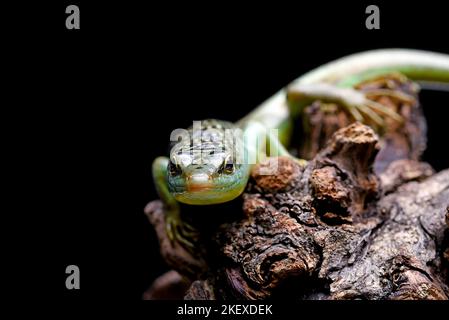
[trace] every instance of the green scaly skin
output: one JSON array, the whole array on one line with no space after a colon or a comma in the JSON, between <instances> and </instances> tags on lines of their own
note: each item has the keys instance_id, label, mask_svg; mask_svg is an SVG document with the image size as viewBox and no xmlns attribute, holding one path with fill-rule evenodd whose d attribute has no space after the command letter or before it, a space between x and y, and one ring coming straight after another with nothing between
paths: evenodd
<instances>
[{"instance_id":1,"label":"green scaly skin","mask_svg":"<svg viewBox=\"0 0 449 320\"><path fill-rule=\"evenodd\" d=\"M252 165L265 158L270 150L270 154L289 155L286 148L294 118L299 117L304 107L316 100L338 104L346 108L355 120L362 122L369 119L382 126L384 117L392 117L401 122L401 117L386 107L366 98L364 94L351 88L364 81L389 73L399 73L413 80L444 84L443 88L448 88L449 80L449 55L415 50L397 49L384 49L365 52L345 57L321 66L302 76L273 96L252 112L235 124L217 120L202 120L200 130L188 129L186 132L193 140L182 140L171 149L169 158L159 157L153 162L153 176L157 191L166 208L166 228L168 236L173 241L177 241L190 251L194 251L193 242L197 235L197 231L189 225L181 221L178 202L194 205L206 205L227 202L239 196L244 190L247 183ZM269 129L279 129L279 136L268 134L266 143L252 144L246 140L264 133ZM240 129L243 135L231 138L225 134L226 130ZM401 99L409 99L405 95L392 91L384 90L381 94L389 94Z\"/></svg>"}]
</instances>

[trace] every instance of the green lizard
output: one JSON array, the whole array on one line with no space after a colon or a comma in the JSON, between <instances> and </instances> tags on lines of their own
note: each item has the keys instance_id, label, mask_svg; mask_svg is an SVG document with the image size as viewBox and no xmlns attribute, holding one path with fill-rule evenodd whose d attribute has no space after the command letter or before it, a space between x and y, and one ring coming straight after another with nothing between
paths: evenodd
<instances>
[{"instance_id":1,"label":"green lizard","mask_svg":"<svg viewBox=\"0 0 449 320\"><path fill-rule=\"evenodd\" d=\"M367 98L363 93L352 88L363 81L389 73L399 73L413 80L433 85L438 84L442 88L448 88L449 80L449 55L431 52L403 49L383 49L354 54L326 64L305 74L283 89L235 124L217 120L205 120L197 123L198 128L183 130L174 135L175 141L180 141L171 149L169 157L157 157L153 163L153 176L157 192L165 205L167 234L172 241L177 240L188 249L194 248L191 239L197 234L194 228L181 221L178 202L194 205L206 205L227 202L237 197L243 192L249 177L251 166L268 155L289 155L286 147L294 118L300 116L304 107L316 100L340 104L358 121L369 119L382 126L384 117L391 117L401 122L401 117L390 109ZM410 98L393 90L383 90L378 94L389 94L401 99ZM266 133L267 142L258 143L256 138ZM230 135L225 133L236 128L240 129L239 134ZM271 133L268 129L278 129L278 135Z\"/></svg>"}]
</instances>

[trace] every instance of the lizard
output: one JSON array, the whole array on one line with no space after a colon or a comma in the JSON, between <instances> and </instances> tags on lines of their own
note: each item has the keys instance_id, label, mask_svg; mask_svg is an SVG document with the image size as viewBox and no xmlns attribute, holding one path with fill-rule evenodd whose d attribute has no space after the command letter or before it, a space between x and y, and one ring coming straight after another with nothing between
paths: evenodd
<instances>
[{"instance_id":1,"label":"lizard","mask_svg":"<svg viewBox=\"0 0 449 320\"><path fill-rule=\"evenodd\" d=\"M287 146L293 120L300 116L303 109L315 100L332 103L336 103L347 110L354 120L362 122L368 119L382 126L386 116L402 122L401 116L385 106L367 98L366 93L355 90L354 86L364 81L384 75L394 73L418 82L424 87L435 89L449 90L449 55L433 52L408 49L379 49L354 54L332 61L304 74L279 91L236 123L211 119L198 122L196 130L194 126L175 135L176 144L171 148L169 157L158 157L153 161L152 168L153 180L158 194L164 205L167 236L172 242L177 241L190 252L194 247L192 240L197 232L194 227L181 220L179 202L191 205L209 205L230 201L242 194L248 181L252 165L270 155L290 155ZM384 89L377 94L391 95L406 100L410 98L406 94ZM253 138L265 134L266 139L259 143ZM278 136L270 133L269 129L277 129ZM241 133L237 135L226 134L228 131ZM299 163L304 164L306 160L296 159Z\"/></svg>"}]
</instances>

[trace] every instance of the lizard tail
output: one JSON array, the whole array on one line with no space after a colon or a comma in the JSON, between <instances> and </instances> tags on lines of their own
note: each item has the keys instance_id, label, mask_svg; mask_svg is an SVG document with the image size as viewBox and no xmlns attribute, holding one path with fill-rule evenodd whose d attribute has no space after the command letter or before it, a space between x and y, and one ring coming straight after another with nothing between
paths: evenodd
<instances>
[{"instance_id":1,"label":"lizard tail","mask_svg":"<svg viewBox=\"0 0 449 320\"><path fill-rule=\"evenodd\" d=\"M378 49L354 54L338 59L323 65L301 76L290 84L311 85L319 83L329 83L344 87L351 87L367 79L387 73L399 72L411 79L420 83L421 87L439 90L449 90L449 55L440 53L410 49ZM289 113L285 98L285 88L279 91L246 116L236 124L242 125L249 119L257 120L270 128L277 128L288 121Z\"/></svg>"},{"instance_id":2,"label":"lizard tail","mask_svg":"<svg viewBox=\"0 0 449 320\"><path fill-rule=\"evenodd\" d=\"M449 84L449 55L440 53L410 49L380 49L353 54L333 61L323 65L303 75L295 81L304 84L310 84L322 82L332 83L342 86L348 87L375 76L392 72L399 72L411 79L420 82ZM439 87L443 89L448 87L443 85Z\"/></svg>"}]
</instances>

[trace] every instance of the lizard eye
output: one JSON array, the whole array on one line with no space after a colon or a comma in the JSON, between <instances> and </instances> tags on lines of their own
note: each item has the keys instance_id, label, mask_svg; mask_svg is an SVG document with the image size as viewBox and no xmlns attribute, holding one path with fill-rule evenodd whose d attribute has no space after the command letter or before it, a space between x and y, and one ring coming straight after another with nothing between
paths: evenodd
<instances>
[{"instance_id":1,"label":"lizard eye","mask_svg":"<svg viewBox=\"0 0 449 320\"><path fill-rule=\"evenodd\" d=\"M226 174L230 174L234 172L234 167L233 163L226 163L224 166L224 170L223 170Z\"/></svg>"},{"instance_id":2,"label":"lizard eye","mask_svg":"<svg viewBox=\"0 0 449 320\"><path fill-rule=\"evenodd\" d=\"M176 176L180 174L181 174L182 171L179 165L175 164L174 163L170 161L168 167L169 174L172 176Z\"/></svg>"}]
</instances>

